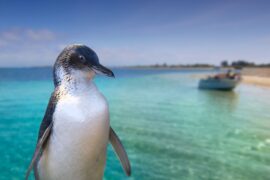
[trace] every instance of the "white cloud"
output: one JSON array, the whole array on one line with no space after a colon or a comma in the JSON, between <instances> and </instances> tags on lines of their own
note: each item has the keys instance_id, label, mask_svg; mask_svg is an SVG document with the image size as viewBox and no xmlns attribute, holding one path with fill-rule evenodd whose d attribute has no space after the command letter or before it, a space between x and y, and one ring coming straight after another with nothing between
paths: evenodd
<instances>
[{"instance_id":1,"label":"white cloud","mask_svg":"<svg viewBox=\"0 0 270 180\"><path fill-rule=\"evenodd\" d=\"M160 38L139 41L134 43L129 43L125 40L120 38L116 40L107 38L106 42L102 42L102 38L98 38L94 41L86 38L81 38L82 42L66 37L64 38L60 35L48 29L24 29L18 28L5 31L0 31L0 67L43 66L53 65L56 58L62 49L71 42L81 43L83 42L87 45L92 44L91 48L95 50L100 58L101 63L108 66L143 65L161 63L173 64L198 63L212 63L219 64L221 60L226 59L230 60L245 59L258 62L257 63L266 62L269 58L269 36L265 36L256 40L252 38L234 44L230 39L228 41L204 38L198 39L191 38L181 39L175 43L175 40Z\"/></svg>"},{"instance_id":2,"label":"white cloud","mask_svg":"<svg viewBox=\"0 0 270 180\"><path fill-rule=\"evenodd\" d=\"M25 31L25 33L30 39L38 41L50 41L55 39L55 34L52 32L46 29L39 30L35 30L29 29Z\"/></svg>"},{"instance_id":3,"label":"white cloud","mask_svg":"<svg viewBox=\"0 0 270 180\"><path fill-rule=\"evenodd\" d=\"M1 33L1 38L6 40L7 41L16 41L20 40L20 37L18 31L13 30L11 31L6 31Z\"/></svg>"},{"instance_id":4,"label":"white cloud","mask_svg":"<svg viewBox=\"0 0 270 180\"><path fill-rule=\"evenodd\" d=\"M14 43L29 41L37 41L42 42L47 41L51 41L55 40L56 34L51 31L47 29L36 29L38 30L30 29L25 29L16 28L0 32L0 42L6 42L1 44L6 44L6 45Z\"/></svg>"},{"instance_id":5,"label":"white cloud","mask_svg":"<svg viewBox=\"0 0 270 180\"><path fill-rule=\"evenodd\" d=\"M2 48L8 46L10 44L15 42L13 41L19 41L21 38L19 34L17 29L11 29L13 30L5 31L0 32L0 47Z\"/></svg>"},{"instance_id":6,"label":"white cloud","mask_svg":"<svg viewBox=\"0 0 270 180\"><path fill-rule=\"evenodd\" d=\"M37 66L52 65L59 52L59 44L64 44L57 37L55 33L47 29L25 29L18 28L14 29L8 29L10 30L0 32L0 66L3 67L7 66L11 67L26 66Z\"/></svg>"}]
</instances>

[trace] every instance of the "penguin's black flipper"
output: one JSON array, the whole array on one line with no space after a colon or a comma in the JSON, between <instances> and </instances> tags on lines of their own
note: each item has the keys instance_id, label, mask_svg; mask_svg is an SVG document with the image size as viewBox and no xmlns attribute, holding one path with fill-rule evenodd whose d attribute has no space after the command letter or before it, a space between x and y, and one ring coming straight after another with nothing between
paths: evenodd
<instances>
[{"instance_id":1,"label":"penguin's black flipper","mask_svg":"<svg viewBox=\"0 0 270 180\"><path fill-rule=\"evenodd\" d=\"M52 122L45 131L43 135L36 146L35 152L34 153L30 164L27 170L25 178L27 180L29 176L31 171L34 167L39 159L40 156L42 152L42 148L46 142L48 138L52 128ZM36 172L35 171L35 176L37 176Z\"/></svg>"},{"instance_id":2,"label":"penguin's black flipper","mask_svg":"<svg viewBox=\"0 0 270 180\"><path fill-rule=\"evenodd\" d=\"M127 176L130 176L131 174L131 168L129 160L126 152L123 145L122 144L120 140L117 135L112 128L111 126L110 128L109 139L119 159L125 172Z\"/></svg>"},{"instance_id":3,"label":"penguin's black flipper","mask_svg":"<svg viewBox=\"0 0 270 180\"><path fill-rule=\"evenodd\" d=\"M47 107L46 112L40 126L38 138L36 148L34 153L30 164L27 170L25 178L27 180L29 176L32 169L34 168L35 174L36 179L38 179L38 173L36 172L37 168L38 167L36 167L40 157L41 157L43 150L44 149L48 139L49 139L52 130L53 124L53 114L58 100L59 94L57 88L56 88L54 92L55 93L52 93L50 100Z\"/></svg>"}]
</instances>

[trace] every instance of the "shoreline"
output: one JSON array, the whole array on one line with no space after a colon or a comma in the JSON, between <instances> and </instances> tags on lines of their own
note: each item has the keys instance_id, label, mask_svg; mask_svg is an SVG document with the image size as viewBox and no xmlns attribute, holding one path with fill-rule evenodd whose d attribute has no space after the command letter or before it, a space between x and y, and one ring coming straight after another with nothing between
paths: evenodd
<instances>
[{"instance_id":1,"label":"shoreline","mask_svg":"<svg viewBox=\"0 0 270 180\"><path fill-rule=\"evenodd\" d=\"M256 76L252 76L244 75L243 77L242 75L242 80L241 82L245 84L248 84L262 87L266 87L270 88L270 77L264 77Z\"/></svg>"},{"instance_id":2,"label":"shoreline","mask_svg":"<svg viewBox=\"0 0 270 180\"><path fill-rule=\"evenodd\" d=\"M253 85L257 86L266 87L270 88L270 68L244 68L242 71L242 83Z\"/></svg>"}]
</instances>

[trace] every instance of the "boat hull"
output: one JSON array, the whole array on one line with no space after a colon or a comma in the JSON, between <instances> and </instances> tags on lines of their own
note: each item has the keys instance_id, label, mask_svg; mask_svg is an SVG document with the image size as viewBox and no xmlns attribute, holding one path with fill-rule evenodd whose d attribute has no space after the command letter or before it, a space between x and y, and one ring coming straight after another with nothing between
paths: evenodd
<instances>
[{"instance_id":1,"label":"boat hull","mask_svg":"<svg viewBox=\"0 0 270 180\"><path fill-rule=\"evenodd\" d=\"M221 90L228 91L232 90L236 87L239 82L239 80L237 79L216 79L210 78L212 79L204 79L200 80L199 84L199 88L202 89L208 89Z\"/></svg>"}]
</instances>

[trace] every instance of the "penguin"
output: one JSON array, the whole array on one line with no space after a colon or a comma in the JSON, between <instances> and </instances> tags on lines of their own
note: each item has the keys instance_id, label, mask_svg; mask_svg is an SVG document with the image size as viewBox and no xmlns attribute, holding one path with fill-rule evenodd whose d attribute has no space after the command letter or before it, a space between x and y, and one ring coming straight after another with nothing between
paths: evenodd
<instances>
[{"instance_id":1,"label":"penguin","mask_svg":"<svg viewBox=\"0 0 270 180\"><path fill-rule=\"evenodd\" d=\"M25 179L27 180L33 168L35 179L42 180L102 180L104 173L104 169L106 162L106 152L108 143L110 142L118 157L127 176L131 176L131 166L126 152L120 140L115 132L110 125L109 108L107 100L98 89L93 81L94 75L101 74L114 78L114 74L111 70L100 64L97 54L91 49L85 45L76 44L67 46L60 54L57 58L53 68L54 91L51 95L44 117L41 123L38 135L36 147L31 161L26 173Z\"/></svg>"}]
</instances>

